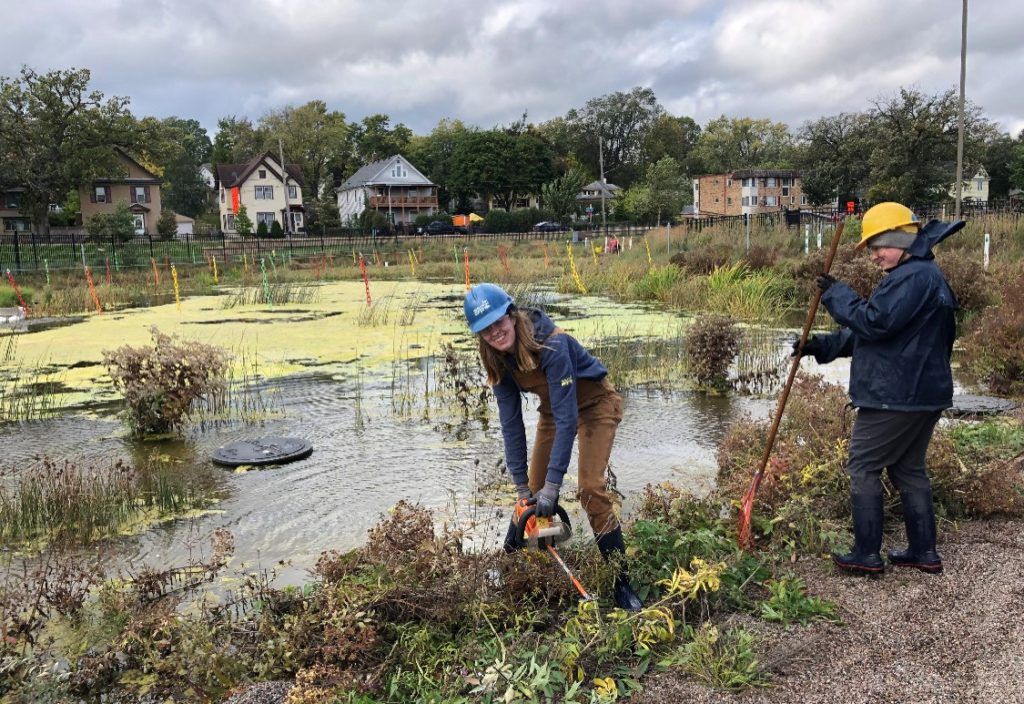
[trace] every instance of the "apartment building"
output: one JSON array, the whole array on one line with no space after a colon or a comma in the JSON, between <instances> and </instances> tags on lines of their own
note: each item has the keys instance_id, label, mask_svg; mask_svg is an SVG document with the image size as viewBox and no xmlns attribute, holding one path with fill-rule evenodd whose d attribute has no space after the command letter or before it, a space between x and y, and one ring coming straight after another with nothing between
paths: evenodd
<instances>
[{"instance_id":1,"label":"apartment building","mask_svg":"<svg viewBox=\"0 0 1024 704\"><path fill-rule=\"evenodd\" d=\"M693 179L694 210L696 215L735 215L774 212L784 209L795 209L809 204L802 190L800 171L777 169L746 169L727 173L703 175Z\"/></svg>"}]
</instances>

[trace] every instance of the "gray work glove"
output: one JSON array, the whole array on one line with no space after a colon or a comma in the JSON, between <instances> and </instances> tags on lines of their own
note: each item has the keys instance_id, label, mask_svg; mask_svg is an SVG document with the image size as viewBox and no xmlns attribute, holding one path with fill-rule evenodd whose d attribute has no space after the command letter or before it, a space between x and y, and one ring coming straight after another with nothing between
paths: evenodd
<instances>
[{"instance_id":1,"label":"gray work glove","mask_svg":"<svg viewBox=\"0 0 1024 704\"><path fill-rule=\"evenodd\" d=\"M523 499L528 499L532 497L532 493L530 489L528 484L525 483L516 485L517 497L517 501Z\"/></svg>"},{"instance_id":2,"label":"gray work glove","mask_svg":"<svg viewBox=\"0 0 1024 704\"><path fill-rule=\"evenodd\" d=\"M560 485L550 481L546 481L543 488L536 494L536 515L540 517L550 517L554 515L558 500Z\"/></svg>"}]
</instances>

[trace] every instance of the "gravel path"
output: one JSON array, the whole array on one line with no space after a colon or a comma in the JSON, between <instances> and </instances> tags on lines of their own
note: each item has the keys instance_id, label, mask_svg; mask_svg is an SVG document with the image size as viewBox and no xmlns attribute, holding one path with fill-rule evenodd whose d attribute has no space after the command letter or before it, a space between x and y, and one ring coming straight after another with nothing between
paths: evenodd
<instances>
[{"instance_id":1,"label":"gravel path","mask_svg":"<svg viewBox=\"0 0 1024 704\"><path fill-rule=\"evenodd\" d=\"M823 560L806 560L791 566L807 583L810 592L836 602L844 624L816 624L805 627L783 627L746 619L741 625L761 634L761 661L773 677L770 687L733 694L708 689L679 672L664 673L648 681L644 692L633 700L638 703L683 702L691 703L758 702L777 704L911 703L916 704L974 702L989 704L1024 704L1024 521L963 522L958 528L944 530L938 548L944 559L945 573L935 576L912 570L891 570L881 579L843 576Z\"/></svg>"}]
</instances>

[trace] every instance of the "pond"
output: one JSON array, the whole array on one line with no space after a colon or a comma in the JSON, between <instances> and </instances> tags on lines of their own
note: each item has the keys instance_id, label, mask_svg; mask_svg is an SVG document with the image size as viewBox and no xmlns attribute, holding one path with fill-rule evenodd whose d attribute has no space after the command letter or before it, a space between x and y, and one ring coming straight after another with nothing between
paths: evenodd
<instances>
[{"instance_id":1,"label":"pond","mask_svg":"<svg viewBox=\"0 0 1024 704\"><path fill-rule=\"evenodd\" d=\"M8 377L33 365L61 383L67 412L58 419L0 426L5 476L30 469L40 456L103 464L121 458L134 461L158 455L202 473L222 487L222 501L206 516L169 522L117 543L118 561L161 568L185 563L199 540L219 526L230 530L235 540L234 565L269 566L285 561L279 572L284 582L302 582L321 551L357 547L384 511L402 499L419 502L467 530L469 544L494 548L505 534L511 493L501 465L502 444L492 401L488 420L457 423L457 411L424 402L436 389L441 374L440 345L447 340L470 355L473 343L461 315L462 286L390 282L373 293L380 298L368 313L361 281L321 285L310 302L224 308L225 297L198 297L171 305L92 316L70 327L43 329L17 336L17 355L0 369ZM102 351L121 344L146 345L151 324L168 333L225 346L244 362L246 380L264 412L255 419L214 420L191 428L182 439L141 442L130 440L116 415L115 395L102 365ZM771 407L768 400L734 394L720 396L641 389L626 390L626 410L610 460L626 510L645 485L669 481L701 493L713 486L715 450L729 423L744 413L765 416ZM619 304L602 298L542 294L557 323L585 343L677 333L682 318L648 306ZM208 458L215 448L230 441L266 435L290 435L310 440L316 449L309 458L285 466L239 473L213 465ZM844 364L824 368L835 381L844 382ZM787 331L775 331L777 348L787 348ZM585 525L577 505L569 508L578 528ZM526 412L530 438L537 414ZM573 483L574 459L567 481Z\"/></svg>"}]
</instances>

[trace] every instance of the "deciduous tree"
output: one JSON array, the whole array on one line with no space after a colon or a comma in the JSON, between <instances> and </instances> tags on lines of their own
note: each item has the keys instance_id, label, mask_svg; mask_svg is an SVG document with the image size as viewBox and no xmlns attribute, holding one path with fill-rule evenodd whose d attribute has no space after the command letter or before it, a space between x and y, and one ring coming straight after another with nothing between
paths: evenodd
<instances>
[{"instance_id":1,"label":"deciduous tree","mask_svg":"<svg viewBox=\"0 0 1024 704\"><path fill-rule=\"evenodd\" d=\"M773 122L767 119L731 118L723 116L710 121L701 133L693 153L698 169L705 173L720 173L749 168L788 168L792 166L793 140L786 124Z\"/></svg>"},{"instance_id":2,"label":"deciduous tree","mask_svg":"<svg viewBox=\"0 0 1024 704\"><path fill-rule=\"evenodd\" d=\"M325 101L314 100L298 107L290 106L270 112L260 120L259 131L265 138L265 149L276 155L278 151L277 139L281 141L286 162L298 164L304 176L307 196L311 199L319 198L323 190L333 187L332 172L346 169L349 159L349 148L347 143L349 127L342 112L328 110Z\"/></svg>"},{"instance_id":3,"label":"deciduous tree","mask_svg":"<svg viewBox=\"0 0 1024 704\"><path fill-rule=\"evenodd\" d=\"M0 77L0 187L24 187L22 211L31 216L43 232L48 232L48 205L61 201L69 190L99 175L111 176L118 169L113 147L132 148L134 139L133 119L128 109L128 97L106 97L99 91L89 91L90 73L87 69L56 70L41 74L25 66L18 77Z\"/></svg>"},{"instance_id":4,"label":"deciduous tree","mask_svg":"<svg viewBox=\"0 0 1024 704\"><path fill-rule=\"evenodd\" d=\"M577 210L577 197L586 182L586 177L580 170L572 169L561 176L543 185L541 192L542 206L553 213L556 220L563 223L568 223Z\"/></svg>"}]
</instances>

